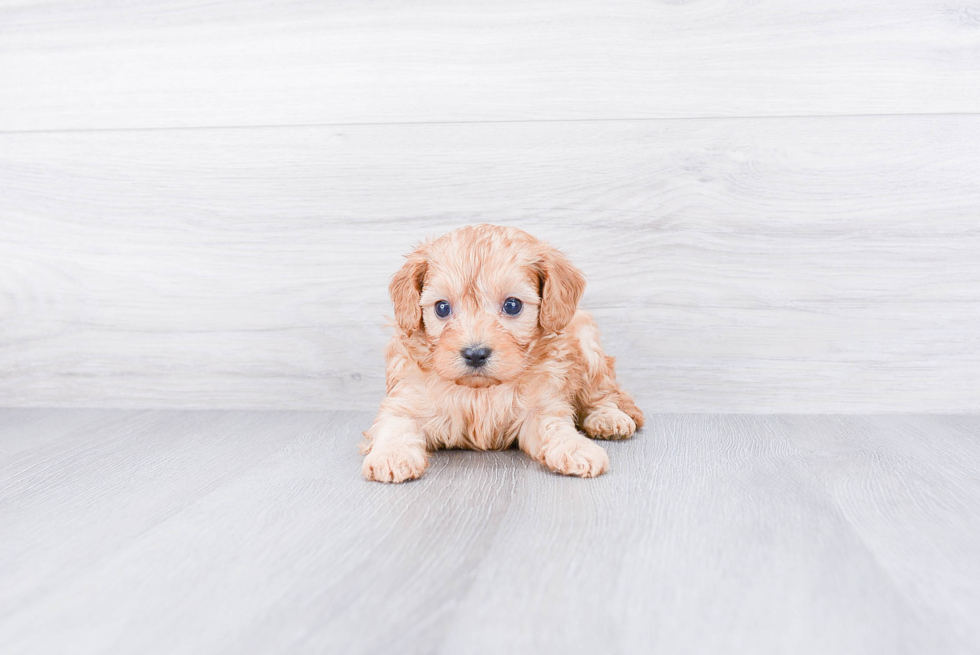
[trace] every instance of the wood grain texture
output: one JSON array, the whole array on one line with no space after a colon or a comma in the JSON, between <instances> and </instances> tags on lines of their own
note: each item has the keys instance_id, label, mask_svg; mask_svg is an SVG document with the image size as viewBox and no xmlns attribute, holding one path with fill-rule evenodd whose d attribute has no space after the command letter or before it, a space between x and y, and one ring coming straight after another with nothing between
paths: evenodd
<instances>
[{"instance_id":1,"label":"wood grain texture","mask_svg":"<svg viewBox=\"0 0 980 655\"><path fill-rule=\"evenodd\" d=\"M362 481L354 446L371 413L154 412L21 410L0 412L1 441L46 433L0 480L0 640L6 653L74 652L345 653L735 652L756 653L967 653L979 650L980 576L975 555L980 549L980 416L759 416L655 415L634 440L609 444L611 473L588 482L551 475L518 453L437 452L424 479L395 487Z\"/></svg>"},{"instance_id":2,"label":"wood grain texture","mask_svg":"<svg viewBox=\"0 0 980 655\"><path fill-rule=\"evenodd\" d=\"M176 0L55 2L5 2L0 8L0 130L25 130L413 122L976 112L980 109L980 7L973 0L825 0L819 3L717 0L690 2L564 0L457 3L446 0L421 2L266 2L245 0L199 3Z\"/></svg>"},{"instance_id":3,"label":"wood grain texture","mask_svg":"<svg viewBox=\"0 0 980 655\"><path fill-rule=\"evenodd\" d=\"M387 280L416 241L463 224L487 222L520 225L563 248L590 278L583 305L596 314L609 353L618 357L620 375L650 411L977 411L980 405L980 204L980 116L866 117L193 130L0 135L0 406L76 406L373 409L382 394Z\"/></svg>"},{"instance_id":4,"label":"wood grain texture","mask_svg":"<svg viewBox=\"0 0 980 655\"><path fill-rule=\"evenodd\" d=\"M980 528L980 509L969 500L980 493L980 416L930 417L890 417L818 419L810 417L782 417L783 429L803 452L810 470L826 487L836 503L903 596L917 602L924 601L919 613L927 622L946 633L952 652L976 652L980 647L980 624L975 620L980 599L980 559L975 556ZM943 436L935 439L933 430L939 430ZM929 562L928 567L920 567L916 562ZM869 496L868 488L879 492Z\"/></svg>"}]
</instances>

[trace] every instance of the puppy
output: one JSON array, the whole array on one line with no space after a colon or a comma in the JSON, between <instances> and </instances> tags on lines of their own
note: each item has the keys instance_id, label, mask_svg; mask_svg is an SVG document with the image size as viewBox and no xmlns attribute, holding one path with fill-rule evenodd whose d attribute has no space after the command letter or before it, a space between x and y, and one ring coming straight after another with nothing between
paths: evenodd
<instances>
[{"instance_id":1,"label":"puppy","mask_svg":"<svg viewBox=\"0 0 980 655\"><path fill-rule=\"evenodd\" d=\"M439 448L506 449L516 442L523 451L554 472L592 478L608 470L609 460L606 451L576 429L595 439L629 438L643 423L643 414L616 381L612 359L601 350L598 329L591 315L576 308L586 285L583 275L559 251L519 229L490 225L463 227L419 246L392 279L388 289L395 309L396 333L385 351L387 395L371 428L365 432L363 474L369 480L395 483L420 477L426 468L428 452Z\"/></svg>"}]
</instances>

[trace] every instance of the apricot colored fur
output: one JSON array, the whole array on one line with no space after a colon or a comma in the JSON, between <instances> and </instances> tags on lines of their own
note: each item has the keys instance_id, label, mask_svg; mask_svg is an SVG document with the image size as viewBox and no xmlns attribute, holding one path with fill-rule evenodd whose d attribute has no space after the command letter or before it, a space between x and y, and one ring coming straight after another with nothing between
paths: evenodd
<instances>
[{"instance_id":1,"label":"apricot colored fur","mask_svg":"<svg viewBox=\"0 0 980 655\"><path fill-rule=\"evenodd\" d=\"M609 469L607 452L579 431L595 439L629 438L643 423L643 414L616 381L613 362L601 349L598 329L591 315L577 308L586 284L583 275L557 250L520 229L488 225L464 227L418 246L392 280L389 289L394 306L397 331L385 351L387 391L376 420L365 434L363 472L366 479L398 483L423 475L429 452L438 448L503 449L515 445L550 469L563 474L594 477ZM486 365L476 370L466 365L460 351L475 344L493 349ZM512 296L524 302L520 315L510 316L501 311L504 301ZM444 319L435 315L435 304L443 299L452 305L452 313Z\"/></svg>"}]
</instances>

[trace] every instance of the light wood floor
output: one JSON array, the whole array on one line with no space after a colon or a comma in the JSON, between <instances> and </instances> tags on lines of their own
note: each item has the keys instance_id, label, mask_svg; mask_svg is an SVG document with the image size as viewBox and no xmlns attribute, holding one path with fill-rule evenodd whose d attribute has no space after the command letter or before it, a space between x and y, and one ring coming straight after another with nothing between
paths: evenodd
<instances>
[{"instance_id":1,"label":"light wood floor","mask_svg":"<svg viewBox=\"0 0 980 655\"><path fill-rule=\"evenodd\" d=\"M980 416L824 416L654 415L636 439L608 444L613 470L597 480L568 479L547 473L518 453L439 452L422 481L392 487L362 481L355 447L370 412L131 411L127 410L0 410L0 642L3 653L301 653L305 652L588 653L954 653L980 651Z\"/></svg>"}]
</instances>

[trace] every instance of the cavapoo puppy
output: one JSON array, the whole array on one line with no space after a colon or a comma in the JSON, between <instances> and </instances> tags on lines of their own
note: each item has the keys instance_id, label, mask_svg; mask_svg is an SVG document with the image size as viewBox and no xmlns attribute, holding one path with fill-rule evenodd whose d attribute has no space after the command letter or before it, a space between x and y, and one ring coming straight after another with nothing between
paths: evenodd
<instances>
[{"instance_id":1,"label":"cavapoo puppy","mask_svg":"<svg viewBox=\"0 0 980 655\"><path fill-rule=\"evenodd\" d=\"M368 480L400 482L422 476L429 451L441 448L506 449L516 442L523 451L557 473L593 478L609 469L607 451L581 433L598 440L630 437L643 423L643 414L616 381L612 359L604 354L593 317L576 308L586 285L583 275L558 250L519 229L489 225L463 227L417 247L391 281L389 291L394 305L396 333L385 351L387 391L376 420L365 434L363 473Z\"/></svg>"}]
</instances>

